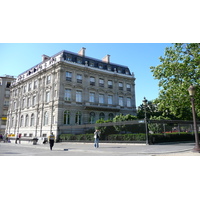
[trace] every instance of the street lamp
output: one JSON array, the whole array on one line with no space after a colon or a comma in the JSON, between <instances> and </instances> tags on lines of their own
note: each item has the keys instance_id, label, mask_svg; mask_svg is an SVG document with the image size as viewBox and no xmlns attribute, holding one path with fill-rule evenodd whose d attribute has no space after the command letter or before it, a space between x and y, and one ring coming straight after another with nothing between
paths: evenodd
<instances>
[{"instance_id":1,"label":"street lamp","mask_svg":"<svg viewBox=\"0 0 200 200\"><path fill-rule=\"evenodd\" d=\"M149 143L148 134L147 121L147 116L146 112L147 102L148 102L146 98L144 97L143 103L144 107L145 115L145 122L146 136L146 145L150 144Z\"/></svg>"},{"instance_id":2,"label":"street lamp","mask_svg":"<svg viewBox=\"0 0 200 200\"><path fill-rule=\"evenodd\" d=\"M192 85L188 88L188 90L189 94L191 98L190 98L192 106L193 122L195 137L195 147L193 149L194 152L200 152L199 139L199 137L197 129L196 115L194 103L195 99L194 97L195 95L196 87Z\"/></svg>"}]
</instances>

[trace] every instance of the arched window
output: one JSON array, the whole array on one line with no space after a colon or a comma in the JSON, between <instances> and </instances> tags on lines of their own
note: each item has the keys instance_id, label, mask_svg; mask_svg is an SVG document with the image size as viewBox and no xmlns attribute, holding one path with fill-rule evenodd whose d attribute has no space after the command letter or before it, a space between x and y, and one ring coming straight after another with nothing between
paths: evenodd
<instances>
[{"instance_id":1,"label":"arched window","mask_svg":"<svg viewBox=\"0 0 200 200\"><path fill-rule=\"evenodd\" d=\"M20 127L22 127L23 126L24 118L22 114L20 121Z\"/></svg>"},{"instance_id":2,"label":"arched window","mask_svg":"<svg viewBox=\"0 0 200 200\"><path fill-rule=\"evenodd\" d=\"M44 114L44 125L48 125L48 113L46 111Z\"/></svg>"},{"instance_id":3,"label":"arched window","mask_svg":"<svg viewBox=\"0 0 200 200\"><path fill-rule=\"evenodd\" d=\"M95 113L93 112L90 113L89 123L94 124L95 122Z\"/></svg>"},{"instance_id":4,"label":"arched window","mask_svg":"<svg viewBox=\"0 0 200 200\"><path fill-rule=\"evenodd\" d=\"M29 117L30 116L26 115L25 122L25 127L28 126L29 121Z\"/></svg>"},{"instance_id":5,"label":"arched window","mask_svg":"<svg viewBox=\"0 0 200 200\"><path fill-rule=\"evenodd\" d=\"M77 124L81 124L81 112L79 110L76 114L75 119L75 123Z\"/></svg>"},{"instance_id":6,"label":"arched window","mask_svg":"<svg viewBox=\"0 0 200 200\"><path fill-rule=\"evenodd\" d=\"M113 113L109 113L108 118L109 120L113 120L114 116Z\"/></svg>"},{"instance_id":7,"label":"arched window","mask_svg":"<svg viewBox=\"0 0 200 200\"><path fill-rule=\"evenodd\" d=\"M105 114L104 113L100 113L99 115L99 119L103 119L104 121L105 117Z\"/></svg>"},{"instance_id":8,"label":"arched window","mask_svg":"<svg viewBox=\"0 0 200 200\"><path fill-rule=\"evenodd\" d=\"M70 124L70 111L67 111L67 109L64 113L64 124L66 125Z\"/></svg>"},{"instance_id":9,"label":"arched window","mask_svg":"<svg viewBox=\"0 0 200 200\"><path fill-rule=\"evenodd\" d=\"M34 115L33 113L31 116L31 122L30 126L34 126L35 122Z\"/></svg>"}]
</instances>

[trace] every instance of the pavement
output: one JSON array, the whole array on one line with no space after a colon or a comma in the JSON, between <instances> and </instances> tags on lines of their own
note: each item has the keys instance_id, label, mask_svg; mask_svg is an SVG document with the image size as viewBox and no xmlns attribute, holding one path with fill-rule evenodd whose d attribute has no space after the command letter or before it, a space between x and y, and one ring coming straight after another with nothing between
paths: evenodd
<instances>
[{"instance_id":1,"label":"pavement","mask_svg":"<svg viewBox=\"0 0 200 200\"><path fill-rule=\"evenodd\" d=\"M100 143L100 147L98 149L94 148L93 143L67 142L55 143L52 152L50 149L48 144L40 144L34 145L31 143L23 143L19 144L11 143L4 143L0 142L0 156L200 156L200 154L192 151L194 147L195 143L171 143L148 145L143 144L123 143Z\"/></svg>"}]
</instances>

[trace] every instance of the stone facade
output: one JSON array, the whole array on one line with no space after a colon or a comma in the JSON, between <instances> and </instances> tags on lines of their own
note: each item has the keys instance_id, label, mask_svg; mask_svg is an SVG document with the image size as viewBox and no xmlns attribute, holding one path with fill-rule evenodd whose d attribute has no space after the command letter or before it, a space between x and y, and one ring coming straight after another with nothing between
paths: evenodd
<instances>
[{"instance_id":1,"label":"stone facade","mask_svg":"<svg viewBox=\"0 0 200 200\"><path fill-rule=\"evenodd\" d=\"M14 76L6 75L4 76L0 76L0 134L3 135L4 135L6 127L7 115L9 104L10 94L10 90L11 82L15 80Z\"/></svg>"},{"instance_id":2,"label":"stone facade","mask_svg":"<svg viewBox=\"0 0 200 200\"><path fill-rule=\"evenodd\" d=\"M116 64L110 63L110 56L108 55L103 60L99 60L85 56L85 48L82 48L78 54L64 50L51 57L43 55L42 62L23 73L19 75L17 79L11 86L11 102L8 113L7 132L11 134L21 133L22 136L41 137L47 137L53 131L56 136L62 133L81 133L82 129L69 129L65 127L69 126L93 123L100 118L107 119L111 119L120 113L125 115L128 114L136 115L135 96L135 77L130 72L128 67Z\"/></svg>"}]
</instances>

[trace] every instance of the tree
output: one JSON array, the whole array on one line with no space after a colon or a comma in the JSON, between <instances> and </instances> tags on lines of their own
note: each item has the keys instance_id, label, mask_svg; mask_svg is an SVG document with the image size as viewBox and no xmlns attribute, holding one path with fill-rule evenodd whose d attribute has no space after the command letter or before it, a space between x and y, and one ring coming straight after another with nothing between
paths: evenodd
<instances>
[{"instance_id":1,"label":"tree","mask_svg":"<svg viewBox=\"0 0 200 200\"><path fill-rule=\"evenodd\" d=\"M158 116L163 115L161 114L163 113L158 111L158 107L156 103L153 101L149 101L148 100L146 109L147 119L148 119L153 116ZM137 114L137 118L140 119L144 119L145 117L145 109L143 104L142 104L138 107Z\"/></svg>"},{"instance_id":2,"label":"tree","mask_svg":"<svg viewBox=\"0 0 200 200\"><path fill-rule=\"evenodd\" d=\"M113 118L113 122L118 122L125 121L136 120L137 118L138 117L128 114L124 116L125 115L120 114L120 115L115 116L115 118ZM116 125L114 126L116 131L121 132L125 132L126 134L126 132L131 130L133 129L129 126L125 125Z\"/></svg>"},{"instance_id":3,"label":"tree","mask_svg":"<svg viewBox=\"0 0 200 200\"><path fill-rule=\"evenodd\" d=\"M191 105L188 92L188 89L191 84L199 86L200 82L200 43L175 43L172 47L166 47L164 57L161 56L160 59L161 64L155 67L155 66L150 67L153 74L154 78L159 80L160 93L158 99L156 100L158 105L158 109L164 112L167 111L173 114L178 118L183 119L192 119L191 109ZM199 98L195 98L196 106L196 110L199 117L200 115L200 100ZM200 95L200 87L197 87L196 96L197 97Z\"/></svg>"}]
</instances>

